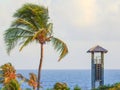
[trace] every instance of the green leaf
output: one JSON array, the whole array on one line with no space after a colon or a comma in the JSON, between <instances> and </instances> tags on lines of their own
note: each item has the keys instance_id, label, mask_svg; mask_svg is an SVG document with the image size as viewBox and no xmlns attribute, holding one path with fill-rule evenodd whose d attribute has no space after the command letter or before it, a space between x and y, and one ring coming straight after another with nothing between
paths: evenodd
<instances>
[{"instance_id":1,"label":"green leaf","mask_svg":"<svg viewBox=\"0 0 120 90\"><path fill-rule=\"evenodd\" d=\"M50 22L47 26L47 33L50 37L53 32L52 28L53 30L53 24L51 23Z\"/></svg>"},{"instance_id":2,"label":"green leaf","mask_svg":"<svg viewBox=\"0 0 120 90\"><path fill-rule=\"evenodd\" d=\"M11 26L12 27L17 27L15 26L20 27L24 27L28 29L31 29L37 31L37 28L30 22L24 19L20 18L19 18L13 22Z\"/></svg>"},{"instance_id":3,"label":"green leaf","mask_svg":"<svg viewBox=\"0 0 120 90\"><path fill-rule=\"evenodd\" d=\"M25 38L28 38L28 36L31 36L35 33L33 32L32 31L20 28L9 28L9 29L5 31L4 36L4 40L6 44L7 48L8 55L9 53L10 55L10 51L19 43L17 42L21 42L22 39L24 41Z\"/></svg>"},{"instance_id":4,"label":"green leaf","mask_svg":"<svg viewBox=\"0 0 120 90\"><path fill-rule=\"evenodd\" d=\"M53 44L55 50L60 53L59 60L57 61L59 61L68 54L68 49L66 44L61 40L57 38L53 37L52 36L51 40Z\"/></svg>"},{"instance_id":5,"label":"green leaf","mask_svg":"<svg viewBox=\"0 0 120 90\"><path fill-rule=\"evenodd\" d=\"M32 42L32 38L34 37L28 37L24 43L21 47L19 51L20 51L31 42Z\"/></svg>"}]
</instances>

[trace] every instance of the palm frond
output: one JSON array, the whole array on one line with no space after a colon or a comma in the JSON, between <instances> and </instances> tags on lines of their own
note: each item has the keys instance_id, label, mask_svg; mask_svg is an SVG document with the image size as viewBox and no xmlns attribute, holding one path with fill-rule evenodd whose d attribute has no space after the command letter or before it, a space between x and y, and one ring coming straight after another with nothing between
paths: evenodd
<instances>
[{"instance_id":1,"label":"palm frond","mask_svg":"<svg viewBox=\"0 0 120 90\"><path fill-rule=\"evenodd\" d=\"M26 19L27 16L31 16L34 17L34 16L39 14L43 14L45 10L47 11L45 7L44 6L34 5L36 4L26 3L28 4L24 4L22 8L21 6L21 8L17 10L13 16L17 18L22 18Z\"/></svg>"},{"instance_id":2,"label":"palm frond","mask_svg":"<svg viewBox=\"0 0 120 90\"><path fill-rule=\"evenodd\" d=\"M38 36L44 29L40 29L39 31L35 32L35 33L32 40L35 40Z\"/></svg>"},{"instance_id":3,"label":"palm frond","mask_svg":"<svg viewBox=\"0 0 120 90\"><path fill-rule=\"evenodd\" d=\"M19 51L20 51L31 42L32 42L32 38L34 37L30 36L32 37L28 37L25 41L23 45L21 46Z\"/></svg>"},{"instance_id":4,"label":"palm frond","mask_svg":"<svg viewBox=\"0 0 120 90\"><path fill-rule=\"evenodd\" d=\"M28 83L28 84L34 88L37 88L38 83L36 82L38 81L37 78L36 74L32 73L29 73L30 77Z\"/></svg>"},{"instance_id":5,"label":"palm frond","mask_svg":"<svg viewBox=\"0 0 120 90\"><path fill-rule=\"evenodd\" d=\"M57 61L59 61L64 57L67 55L68 51L68 49L65 43L59 39L54 37L52 37L51 40L53 44L55 50L60 53L59 60Z\"/></svg>"},{"instance_id":6,"label":"palm frond","mask_svg":"<svg viewBox=\"0 0 120 90\"><path fill-rule=\"evenodd\" d=\"M14 17L19 18L21 18L30 22L38 29L46 26L49 18L48 15L48 9L47 9L43 6L36 5L28 3L29 4L25 4L22 8L18 9L14 15Z\"/></svg>"},{"instance_id":7,"label":"palm frond","mask_svg":"<svg viewBox=\"0 0 120 90\"><path fill-rule=\"evenodd\" d=\"M20 18L19 18L13 22L11 26L12 27L22 27L32 30L30 29L37 31L37 28L30 22L24 19Z\"/></svg>"},{"instance_id":8,"label":"palm frond","mask_svg":"<svg viewBox=\"0 0 120 90\"><path fill-rule=\"evenodd\" d=\"M36 74L32 73L29 73L30 77L30 79L37 82L37 78Z\"/></svg>"},{"instance_id":9,"label":"palm frond","mask_svg":"<svg viewBox=\"0 0 120 90\"><path fill-rule=\"evenodd\" d=\"M47 35L48 33L50 37L53 32L52 28L53 30L53 24L51 23L50 22L47 26Z\"/></svg>"},{"instance_id":10,"label":"palm frond","mask_svg":"<svg viewBox=\"0 0 120 90\"><path fill-rule=\"evenodd\" d=\"M22 41L20 40L25 38L22 36L26 36L33 35L33 31L32 33L31 31L20 28L9 28L9 29L5 31L4 36L4 40L6 44L7 48L7 53L10 54L10 51L17 45L19 41Z\"/></svg>"}]
</instances>

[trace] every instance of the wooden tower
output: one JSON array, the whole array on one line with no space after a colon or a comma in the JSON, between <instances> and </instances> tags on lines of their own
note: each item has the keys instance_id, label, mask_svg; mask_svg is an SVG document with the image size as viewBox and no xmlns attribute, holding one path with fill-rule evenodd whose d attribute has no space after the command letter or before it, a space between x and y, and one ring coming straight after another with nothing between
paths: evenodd
<instances>
[{"instance_id":1,"label":"wooden tower","mask_svg":"<svg viewBox=\"0 0 120 90\"><path fill-rule=\"evenodd\" d=\"M91 84L92 90L94 87L95 89L98 83L98 86L104 85L104 53L107 53L108 51L100 46L98 45L88 50L87 53L91 53Z\"/></svg>"}]
</instances>

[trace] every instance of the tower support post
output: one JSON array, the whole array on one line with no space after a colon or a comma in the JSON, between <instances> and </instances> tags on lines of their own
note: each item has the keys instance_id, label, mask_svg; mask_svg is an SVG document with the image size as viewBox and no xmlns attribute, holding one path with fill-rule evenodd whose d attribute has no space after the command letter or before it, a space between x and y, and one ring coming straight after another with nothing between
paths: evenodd
<instances>
[{"instance_id":1,"label":"tower support post","mask_svg":"<svg viewBox=\"0 0 120 90\"><path fill-rule=\"evenodd\" d=\"M91 80L92 78L91 83L91 87L94 88L95 88L95 71L94 58L94 53L95 52L91 53Z\"/></svg>"}]
</instances>

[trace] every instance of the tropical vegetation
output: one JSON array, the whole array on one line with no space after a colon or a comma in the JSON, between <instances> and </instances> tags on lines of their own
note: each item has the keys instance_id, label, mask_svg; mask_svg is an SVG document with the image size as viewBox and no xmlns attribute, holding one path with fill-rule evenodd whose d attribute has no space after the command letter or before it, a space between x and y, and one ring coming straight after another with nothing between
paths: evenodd
<instances>
[{"instance_id":1,"label":"tropical vegetation","mask_svg":"<svg viewBox=\"0 0 120 90\"><path fill-rule=\"evenodd\" d=\"M61 40L53 36L53 25L50 21L49 23L49 18L48 9L43 6L41 6L33 4L26 4L21 7L21 8L17 10L13 16L15 18L10 27L5 31L4 38L7 49L8 54L10 54L10 51L15 47L18 45L20 45L20 51L26 46L35 41L38 43L39 43L41 51L40 54L40 61L38 71L37 86L37 90L39 90L40 84L41 71L42 67L43 58L44 44L46 44L46 42L51 42L53 45L54 49L60 53L59 60L59 61L68 53L68 49L66 44Z\"/></svg>"},{"instance_id":2,"label":"tropical vegetation","mask_svg":"<svg viewBox=\"0 0 120 90\"><path fill-rule=\"evenodd\" d=\"M17 74L15 69L12 65L11 63L7 63L1 66L0 67L0 83L2 86L2 90L22 90L21 86L21 82L25 82L29 84L28 85L32 87L33 89L34 90L37 88L37 76L33 73L29 73L30 78L29 76L29 78L25 78L22 74L19 73ZM21 80L18 80L19 79Z\"/></svg>"},{"instance_id":3,"label":"tropical vegetation","mask_svg":"<svg viewBox=\"0 0 120 90\"><path fill-rule=\"evenodd\" d=\"M74 88L74 90L81 90L81 89L77 84Z\"/></svg>"},{"instance_id":4,"label":"tropical vegetation","mask_svg":"<svg viewBox=\"0 0 120 90\"><path fill-rule=\"evenodd\" d=\"M120 90L120 83L114 83L116 84L108 85L104 85L94 89L92 90Z\"/></svg>"},{"instance_id":5,"label":"tropical vegetation","mask_svg":"<svg viewBox=\"0 0 120 90\"><path fill-rule=\"evenodd\" d=\"M20 85L16 78L16 71L12 65L11 63L6 63L8 64L5 64L1 66L0 67L0 83L3 85L2 90L21 90Z\"/></svg>"},{"instance_id":6,"label":"tropical vegetation","mask_svg":"<svg viewBox=\"0 0 120 90\"><path fill-rule=\"evenodd\" d=\"M1 86L0 90L36 90L37 86L37 78L36 74L32 73L29 73L29 78L24 77L22 74L18 73L16 73L16 71L12 64L11 63L7 63L5 64L0 66L0 82ZM120 90L120 83L114 83L116 84L108 85L104 85L97 88L91 90ZM56 82L53 87L54 88L49 89L51 88L45 89L48 90L71 90L67 84L62 82ZM30 88L21 88L21 84L24 83L24 82L28 84L28 85L32 87L32 89ZM72 89L75 90L83 90L77 85Z\"/></svg>"},{"instance_id":7,"label":"tropical vegetation","mask_svg":"<svg viewBox=\"0 0 120 90\"><path fill-rule=\"evenodd\" d=\"M66 83L57 82L54 86L54 89L52 90L70 90L70 89L67 85Z\"/></svg>"}]
</instances>

